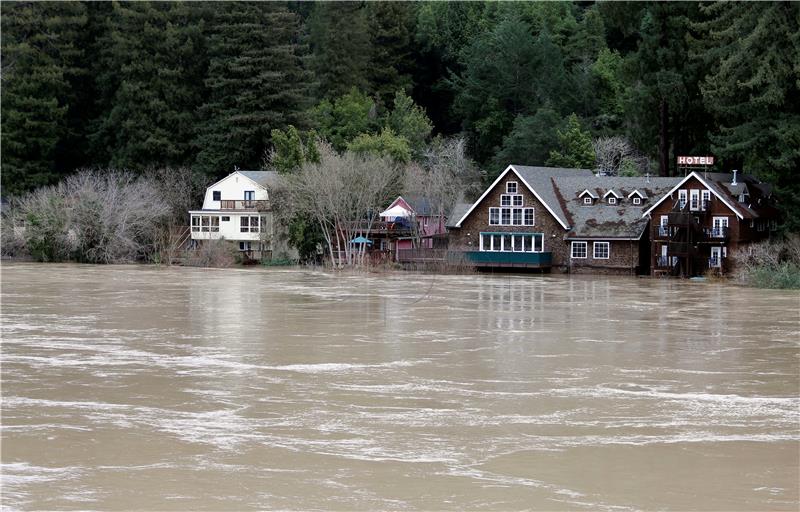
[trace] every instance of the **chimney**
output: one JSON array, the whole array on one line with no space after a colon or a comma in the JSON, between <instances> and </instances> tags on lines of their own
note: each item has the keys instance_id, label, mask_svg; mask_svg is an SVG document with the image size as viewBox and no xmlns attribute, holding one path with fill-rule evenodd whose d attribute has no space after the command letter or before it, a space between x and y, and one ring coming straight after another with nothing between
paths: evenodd
<instances>
[{"instance_id":1,"label":"chimney","mask_svg":"<svg viewBox=\"0 0 800 512\"><path fill-rule=\"evenodd\" d=\"M732 185L736 185L737 183L736 176L737 178L737 172L739 172L735 169L732 171L733 175L732 181L731 183Z\"/></svg>"}]
</instances>

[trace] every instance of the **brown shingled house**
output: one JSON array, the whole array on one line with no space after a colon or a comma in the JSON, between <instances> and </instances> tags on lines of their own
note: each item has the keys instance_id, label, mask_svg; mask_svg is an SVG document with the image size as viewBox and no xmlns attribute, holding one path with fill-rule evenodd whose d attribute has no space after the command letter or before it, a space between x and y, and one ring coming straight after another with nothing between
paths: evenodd
<instances>
[{"instance_id":1,"label":"brown shingled house","mask_svg":"<svg viewBox=\"0 0 800 512\"><path fill-rule=\"evenodd\" d=\"M626 274L649 273L650 255L648 220L643 213L654 201L680 181L676 178L634 178L598 177L590 170L509 165L478 200L449 225L450 250L460 252L464 260L481 268L532 268L573 272Z\"/></svg>"},{"instance_id":2,"label":"brown shingled house","mask_svg":"<svg viewBox=\"0 0 800 512\"><path fill-rule=\"evenodd\" d=\"M710 270L724 273L731 270L730 256L733 251L748 244L764 240L777 228L778 211L773 205L770 186L749 175L738 175L734 170L732 174L692 172L651 205L644 213L651 221L651 267L654 275L665 274L685 276L702 275Z\"/></svg>"}]
</instances>

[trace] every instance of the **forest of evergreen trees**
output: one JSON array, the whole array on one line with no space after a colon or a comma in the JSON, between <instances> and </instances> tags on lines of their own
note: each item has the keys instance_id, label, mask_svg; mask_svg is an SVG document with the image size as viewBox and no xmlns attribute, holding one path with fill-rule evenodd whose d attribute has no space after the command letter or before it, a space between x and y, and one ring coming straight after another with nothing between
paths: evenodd
<instances>
[{"instance_id":1,"label":"forest of evergreen trees","mask_svg":"<svg viewBox=\"0 0 800 512\"><path fill-rule=\"evenodd\" d=\"M719 170L739 169L773 182L790 231L800 227L800 182L795 175L800 159L800 3L395 2L278 3L224 2L2 2L2 195L15 195L58 180L82 167L142 170L157 167L189 167L212 178L227 174L235 167L253 169L276 163L268 158L295 140L324 137L337 149L375 148L396 159L415 159L431 136L464 134L471 157L492 177L510 163L593 166L593 154L576 141L608 136L623 136L650 163L637 170L674 175L675 155L716 155Z\"/></svg>"}]
</instances>

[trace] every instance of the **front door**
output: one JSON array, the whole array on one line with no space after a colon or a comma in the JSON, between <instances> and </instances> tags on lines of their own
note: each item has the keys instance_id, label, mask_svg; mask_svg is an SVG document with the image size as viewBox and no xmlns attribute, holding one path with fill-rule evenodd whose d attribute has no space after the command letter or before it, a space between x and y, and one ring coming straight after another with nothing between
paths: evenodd
<instances>
[{"instance_id":1,"label":"front door","mask_svg":"<svg viewBox=\"0 0 800 512\"><path fill-rule=\"evenodd\" d=\"M711 247L711 255L709 263L709 266L713 268L721 268L722 251L722 247Z\"/></svg>"}]
</instances>

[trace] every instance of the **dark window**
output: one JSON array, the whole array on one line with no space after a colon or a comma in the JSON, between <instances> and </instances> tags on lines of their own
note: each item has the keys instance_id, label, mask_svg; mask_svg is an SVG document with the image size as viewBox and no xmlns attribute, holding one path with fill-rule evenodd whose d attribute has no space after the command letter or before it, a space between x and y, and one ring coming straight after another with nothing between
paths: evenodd
<instances>
[{"instance_id":1,"label":"dark window","mask_svg":"<svg viewBox=\"0 0 800 512\"><path fill-rule=\"evenodd\" d=\"M228 216L222 216L222 219L221 217L222 222L225 222L230 221L230 217Z\"/></svg>"},{"instance_id":2,"label":"dark window","mask_svg":"<svg viewBox=\"0 0 800 512\"><path fill-rule=\"evenodd\" d=\"M219 191L213 191L212 194L212 199L215 201L220 201L221 199L221 192Z\"/></svg>"},{"instance_id":3,"label":"dark window","mask_svg":"<svg viewBox=\"0 0 800 512\"><path fill-rule=\"evenodd\" d=\"M245 191L244 194L244 200L247 201L253 201L254 199L254 191Z\"/></svg>"}]
</instances>

